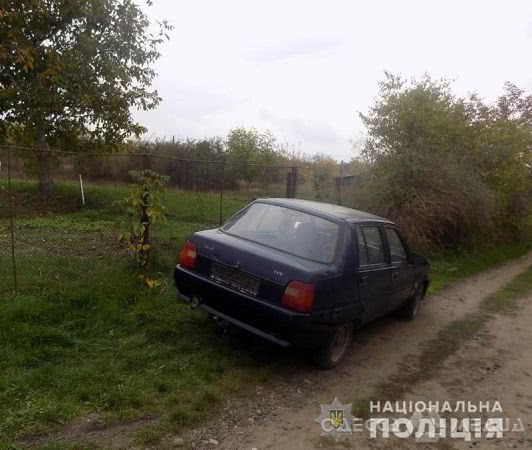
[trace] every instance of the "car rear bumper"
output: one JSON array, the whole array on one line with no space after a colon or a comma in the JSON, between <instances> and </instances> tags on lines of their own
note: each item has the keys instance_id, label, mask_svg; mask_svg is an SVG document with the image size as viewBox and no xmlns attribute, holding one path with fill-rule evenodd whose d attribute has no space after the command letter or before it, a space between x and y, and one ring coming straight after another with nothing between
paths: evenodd
<instances>
[{"instance_id":1,"label":"car rear bumper","mask_svg":"<svg viewBox=\"0 0 532 450\"><path fill-rule=\"evenodd\" d=\"M310 348L317 347L326 342L332 331L332 327L320 322L320 315L298 313L284 309L226 287L219 284L201 274L196 273L178 265L174 272L174 278L176 285L184 300L190 303L193 297L197 297L200 302L198 306L208 313L236 326L282 346L293 346Z\"/></svg>"}]
</instances>

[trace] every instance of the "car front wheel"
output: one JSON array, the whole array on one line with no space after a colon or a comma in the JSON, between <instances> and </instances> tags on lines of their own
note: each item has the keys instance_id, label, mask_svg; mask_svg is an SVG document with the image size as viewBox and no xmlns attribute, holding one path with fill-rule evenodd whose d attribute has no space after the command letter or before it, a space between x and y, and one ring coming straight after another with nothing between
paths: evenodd
<instances>
[{"instance_id":1,"label":"car front wheel","mask_svg":"<svg viewBox=\"0 0 532 450\"><path fill-rule=\"evenodd\" d=\"M341 325L336 326L331 336L326 345L319 349L317 351L314 355L314 360L318 366L324 369L329 369L339 364L344 357L352 341L353 333L353 322L349 322Z\"/></svg>"}]
</instances>

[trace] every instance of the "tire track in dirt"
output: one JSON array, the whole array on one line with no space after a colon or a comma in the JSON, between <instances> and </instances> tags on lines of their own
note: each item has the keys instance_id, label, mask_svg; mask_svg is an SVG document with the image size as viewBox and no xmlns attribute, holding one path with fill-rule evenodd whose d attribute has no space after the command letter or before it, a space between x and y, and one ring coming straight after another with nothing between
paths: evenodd
<instances>
[{"instance_id":1,"label":"tire track in dirt","mask_svg":"<svg viewBox=\"0 0 532 450\"><path fill-rule=\"evenodd\" d=\"M427 297L415 322L402 322L390 317L379 320L359 330L343 365L330 371L321 371L303 363L294 369L294 373L288 380L278 380L255 389L255 394L244 399L229 399L217 413L215 418L186 434L185 439L194 449L213 448L212 438L220 443L215 448L230 449L300 449L319 448L326 445L319 433L319 425L313 421L319 415L321 403L330 403L337 397L346 404L369 396L374 386L387 379L398 370L411 370L402 364L404 360L420 353L423 345L437 335L439 331L452 322L464 317L478 308L483 299L500 289L503 285L532 264L532 252L524 256L461 281L435 295Z\"/></svg>"},{"instance_id":2,"label":"tire track in dirt","mask_svg":"<svg viewBox=\"0 0 532 450\"><path fill-rule=\"evenodd\" d=\"M435 377L415 385L404 399L409 400L446 399L452 403L462 400L468 400L477 405L481 402L500 402L503 412L490 416L508 418L511 422L510 429L504 432L502 439L477 439L473 436L470 442L462 439L448 438L438 441L449 448L461 449L480 448L484 450L496 450L502 448L532 449L532 355L530 348L532 341L532 294L517 301L517 308L510 312L496 314L488 323L480 335L461 344L460 350L449 357ZM414 438L402 440L396 439L388 441L386 449L413 448ZM517 424L517 419L521 420L524 432L512 430L512 425ZM471 417L481 417L484 421L491 414L477 412L469 415Z\"/></svg>"}]
</instances>

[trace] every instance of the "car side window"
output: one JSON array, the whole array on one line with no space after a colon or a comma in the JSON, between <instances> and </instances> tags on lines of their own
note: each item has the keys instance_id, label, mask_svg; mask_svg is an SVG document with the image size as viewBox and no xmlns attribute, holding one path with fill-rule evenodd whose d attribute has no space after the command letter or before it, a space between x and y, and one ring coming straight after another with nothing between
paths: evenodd
<instances>
[{"instance_id":1,"label":"car side window","mask_svg":"<svg viewBox=\"0 0 532 450\"><path fill-rule=\"evenodd\" d=\"M365 244L366 246L367 258L365 261L365 265L381 264L385 262L385 253L383 240L379 226L359 226L359 231L364 237ZM361 258L360 265L364 265ZM360 238L359 241L360 244Z\"/></svg>"},{"instance_id":2,"label":"car side window","mask_svg":"<svg viewBox=\"0 0 532 450\"><path fill-rule=\"evenodd\" d=\"M399 236L398 232L394 228L386 227L386 233L390 249L392 263L397 262L405 262L407 259L407 253L405 248Z\"/></svg>"},{"instance_id":3,"label":"car side window","mask_svg":"<svg viewBox=\"0 0 532 450\"><path fill-rule=\"evenodd\" d=\"M360 227L358 227L357 230L358 250L359 260L359 264L360 266L364 266L369 265L369 260L365 238Z\"/></svg>"}]
</instances>

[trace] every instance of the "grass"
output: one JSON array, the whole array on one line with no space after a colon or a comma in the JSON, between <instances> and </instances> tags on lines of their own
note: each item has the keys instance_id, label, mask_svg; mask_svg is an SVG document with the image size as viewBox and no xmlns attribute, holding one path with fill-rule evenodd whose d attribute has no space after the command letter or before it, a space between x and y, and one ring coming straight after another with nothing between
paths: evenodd
<instances>
[{"instance_id":1,"label":"grass","mask_svg":"<svg viewBox=\"0 0 532 450\"><path fill-rule=\"evenodd\" d=\"M238 336L217 334L205 316L176 301L170 274L183 241L195 230L215 226L218 218L218 196L173 192L168 194L169 216L186 218L159 224L153 231L159 243L154 265L163 282L160 288L148 289L137 279L130 259L115 238L124 226L123 218L115 202L126 195L124 188L87 187L87 206L82 210L76 202L77 192L74 185L58 185L51 204L42 206L32 195L33 183L17 182L15 186L17 204L16 237L20 295L12 295L5 193L0 193L0 382L0 440L12 442L24 436L68 423L77 417L96 412L107 422L147 416L159 417L169 429L178 430L214 409L225 393L265 378L272 365L266 363L269 347L263 353L255 351L264 344L252 340L243 345L237 343ZM227 197L224 212L228 216L240 208L244 201ZM156 440L153 430L138 437L140 441Z\"/></svg>"},{"instance_id":2,"label":"grass","mask_svg":"<svg viewBox=\"0 0 532 450\"><path fill-rule=\"evenodd\" d=\"M158 427L152 426L148 426L137 431L135 435L135 442L139 445L144 446L142 447L157 446L161 441L161 431Z\"/></svg>"},{"instance_id":3,"label":"grass","mask_svg":"<svg viewBox=\"0 0 532 450\"><path fill-rule=\"evenodd\" d=\"M517 306L517 300L532 292L532 266L525 271L515 277L511 282L507 284L501 289L486 299L481 305L481 311L485 313L502 313L506 314L515 310Z\"/></svg>"},{"instance_id":4,"label":"grass","mask_svg":"<svg viewBox=\"0 0 532 450\"><path fill-rule=\"evenodd\" d=\"M429 294L438 292L443 288L461 279L481 272L504 262L508 260L516 258L525 254L532 249L532 240L519 242L502 245L491 245L479 249L467 251L451 251L436 253L429 256L431 263L431 285L429 289Z\"/></svg>"},{"instance_id":5,"label":"grass","mask_svg":"<svg viewBox=\"0 0 532 450\"><path fill-rule=\"evenodd\" d=\"M153 227L156 246L152 270L161 282L161 287L149 289L136 278L132 261L116 238L127 225L117 203L128 194L125 186L86 186L86 206L81 208L77 184L58 183L50 203L42 204L35 195L36 184L26 181L16 181L13 186L16 200L16 219L17 265L19 277L19 296L12 294L7 213L8 209L5 183L0 186L0 449L33 434L64 426L90 413L96 413L104 423L149 417L157 423L136 432L134 439L138 445L157 445L165 430L179 431L213 413L227 395L276 376L289 376L290 364L277 358L277 349L257 339L242 339L240 334L219 334L205 316L176 301L170 273L183 242L193 231L217 226L219 218L219 194L169 191L165 197L170 219ZM457 279L524 253L530 247L525 243L466 254L441 254L434 258L433 289L437 290ZM246 204L246 199L227 193L224 198L223 214L226 218ZM51 441L42 448L84 448L70 443Z\"/></svg>"},{"instance_id":6,"label":"grass","mask_svg":"<svg viewBox=\"0 0 532 450\"><path fill-rule=\"evenodd\" d=\"M44 205L35 194L37 183L33 181L23 180L13 180L12 187L16 197L15 205L17 217L34 217L36 213L49 214L80 213L81 199L78 184L70 182L56 183L52 198ZM168 190L165 199L165 204L168 209L168 218L189 222L200 222L219 223L219 193L212 193ZM117 185L109 184L86 184L84 188L86 204L84 210L90 213L96 211L99 216L108 216L115 217L121 212L117 206L120 201L128 196L128 187L121 184ZM246 204L249 199L247 194L239 194L225 193L223 201L223 215L226 219ZM8 202L5 194L6 184L4 180L2 187L4 194L0 203L0 217L8 217Z\"/></svg>"},{"instance_id":7,"label":"grass","mask_svg":"<svg viewBox=\"0 0 532 450\"><path fill-rule=\"evenodd\" d=\"M459 350L461 344L482 332L494 314L510 312L516 308L517 301L532 291L532 265L529 268L517 276L492 295L486 298L481 304L478 310L470 313L463 318L452 322L440 331L436 337L429 341L414 362L409 362L410 370L401 370L376 386L370 396L358 400L354 403L353 412L357 417L370 418L370 401L392 402L401 399L404 394L409 391L410 387L421 381L429 379L441 369L446 359Z\"/></svg>"}]
</instances>

